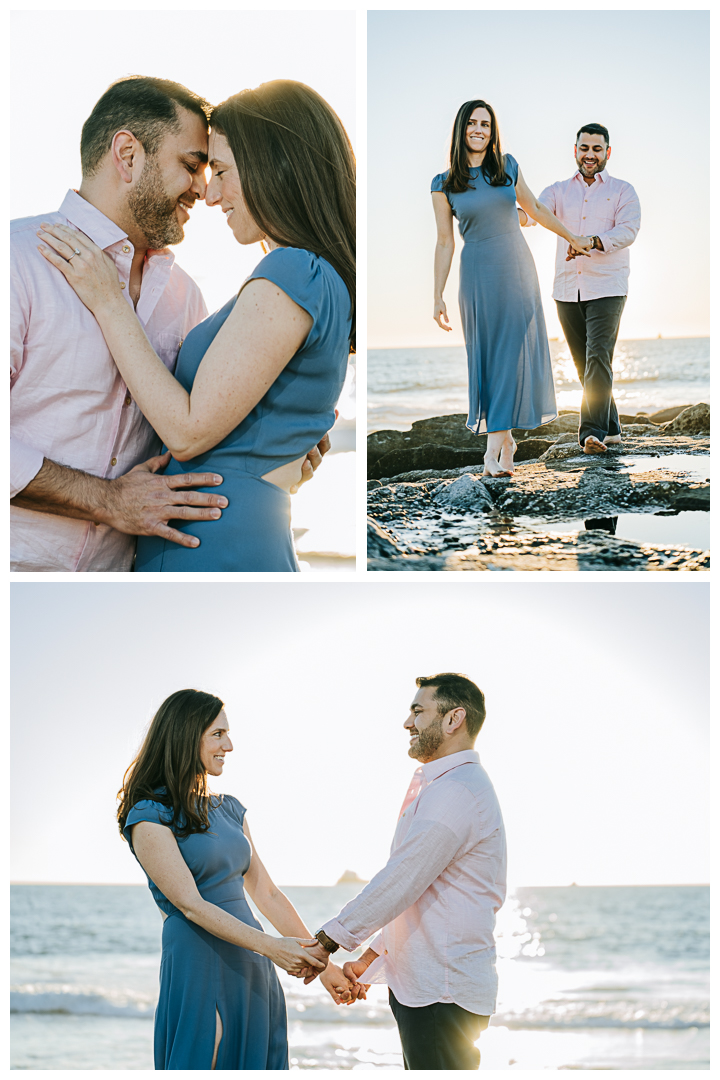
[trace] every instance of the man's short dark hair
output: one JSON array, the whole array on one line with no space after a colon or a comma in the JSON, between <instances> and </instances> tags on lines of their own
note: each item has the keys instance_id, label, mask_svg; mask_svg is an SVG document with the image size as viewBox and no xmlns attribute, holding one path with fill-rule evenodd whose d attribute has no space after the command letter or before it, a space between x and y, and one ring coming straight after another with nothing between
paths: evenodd
<instances>
[{"instance_id":1,"label":"man's short dark hair","mask_svg":"<svg viewBox=\"0 0 720 1080\"><path fill-rule=\"evenodd\" d=\"M180 127L180 107L200 116L206 124L211 107L209 103L180 84L169 80L139 76L130 76L114 82L97 102L82 129L81 142L81 161L83 177L93 176L110 149L114 135L124 129L129 130L141 144L149 158L156 153L164 136Z\"/></svg>"},{"instance_id":2,"label":"man's short dark hair","mask_svg":"<svg viewBox=\"0 0 720 1080\"><path fill-rule=\"evenodd\" d=\"M464 675L456 673L442 673L428 677L416 677L417 687L430 687L435 688L434 698L440 715L444 716L454 708L464 708L466 713L465 721L468 734L473 740L482 727L486 713L484 693Z\"/></svg>"},{"instance_id":3,"label":"man's short dark hair","mask_svg":"<svg viewBox=\"0 0 720 1080\"><path fill-rule=\"evenodd\" d=\"M603 135L607 146L609 146L609 134L607 129L605 126L595 123L582 126L578 131L576 137L576 146L579 141L581 134L584 133L591 135Z\"/></svg>"}]
</instances>

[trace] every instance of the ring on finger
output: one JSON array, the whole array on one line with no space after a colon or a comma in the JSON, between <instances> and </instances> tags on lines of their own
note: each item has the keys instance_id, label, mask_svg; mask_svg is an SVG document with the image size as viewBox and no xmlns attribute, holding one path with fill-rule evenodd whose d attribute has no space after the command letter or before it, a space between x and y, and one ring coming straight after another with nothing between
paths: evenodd
<instances>
[{"instance_id":1,"label":"ring on finger","mask_svg":"<svg viewBox=\"0 0 720 1080\"><path fill-rule=\"evenodd\" d=\"M75 256L80 256L81 254L80 250L74 247L73 251L73 255L72 255L66 260L70 263Z\"/></svg>"}]
</instances>

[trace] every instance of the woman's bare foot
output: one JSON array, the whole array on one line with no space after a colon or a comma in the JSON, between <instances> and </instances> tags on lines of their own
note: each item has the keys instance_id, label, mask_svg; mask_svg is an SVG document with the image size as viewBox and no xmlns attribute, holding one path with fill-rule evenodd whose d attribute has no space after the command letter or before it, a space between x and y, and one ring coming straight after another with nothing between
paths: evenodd
<instances>
[{"instance_id":1,"label":"woman's bare foot","mask_svg":"<svg viewBox=\"0 0 720 1080\"><path fill-rule=\"evenodd\" d=\"M583 447L584 454L595 454L607 452L607 446L594 436L591 435L586 437Z\"/></svg>"},{"instance_id":2,"label":"woman's bare foot","mask_svg":"<svg viewBox=\"0 0 720 1080\"><path fill-rule=\"evenodd\" d=\"M611 444L616 445L621 443L621 437L620 433L619 435L606 436L604 442L607 444Z\"/></svg>"},{"instance_id":3,"label":"woman's bare foot","mask_svg":"<svg viewBox=\"0 0 720 1080\"><path fill-rule=\"evenodd\" d=\"M484 457L484 476L499 477L507 477L511 475L507 470L503 469L498 461L491 457Z\"/></svg>"},{"instance_id":4,"label":"woman's bare foot","mask_svg":"<svg viewBox=\"0 0 720 1080\"><path fill-rule=\"evenodd\" d=\"M511 435L504 442L500 453L499 460L500 468L506 471L511 476L515 470L515 466L513 458L517 448L517 444Z\"/></svg>"}]
</instances>

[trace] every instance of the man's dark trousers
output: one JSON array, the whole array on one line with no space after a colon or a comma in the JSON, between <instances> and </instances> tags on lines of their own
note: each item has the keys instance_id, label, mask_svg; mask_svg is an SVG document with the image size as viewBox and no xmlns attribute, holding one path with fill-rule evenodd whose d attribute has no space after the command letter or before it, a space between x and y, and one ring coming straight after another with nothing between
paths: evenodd
<instances>
[{"instance_id":1,"label":"man's dark trousers","mask_svg":"<svg viewBox=\"0 0 720 1080\"><path fill-rule=\"evenodd\" d=\"M617 410L612 394L612 359L622 313L626 300L626 296L611 296L586 301L568 302L556 301L560 322L574 361L583 390L578 438L581 446L590 434L603 441L606 436L621 434Z\"/></svg>"},{"instance_id":2,"label":"man's dark trousers","mask_svg":"<svg viewBox=\"0 0 720 1080\"><path fill-rule=\"evenodd\" d=\"M410 1007L400 1004L390 990L389 996L391 1008L397 1022L403 1051L404 1069L409 1070L477 1070L480 1062L480 1051L473 1045L488 1025L490 1017L473 1014L453 1003L437 1003L420 1007Z\"/></svg>"}]
</instances>

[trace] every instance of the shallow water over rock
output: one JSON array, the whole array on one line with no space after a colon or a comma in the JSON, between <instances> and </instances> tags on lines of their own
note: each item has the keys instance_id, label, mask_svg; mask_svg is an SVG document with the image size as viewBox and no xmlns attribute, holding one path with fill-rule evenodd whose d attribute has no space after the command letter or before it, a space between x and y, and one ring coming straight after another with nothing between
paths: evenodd
<instances>
[{"instance_id":1,"label":"shallow water over rock","mask_svg":"<svg viewBox=\"0 0 720 1080\"><path fill-rule=\"evenodd\" d=\"M580 454L571 433L562 433L537 457L520 462L512 478L487 478L475 464L447 469L415 468L390 478L368 482L368 510L374 527L384 530L382 542L369 546L370 570L704 570L709 568L709 441L706 436L625 430L623 444L600 455Z\"/></svg>"}]
</instances>

